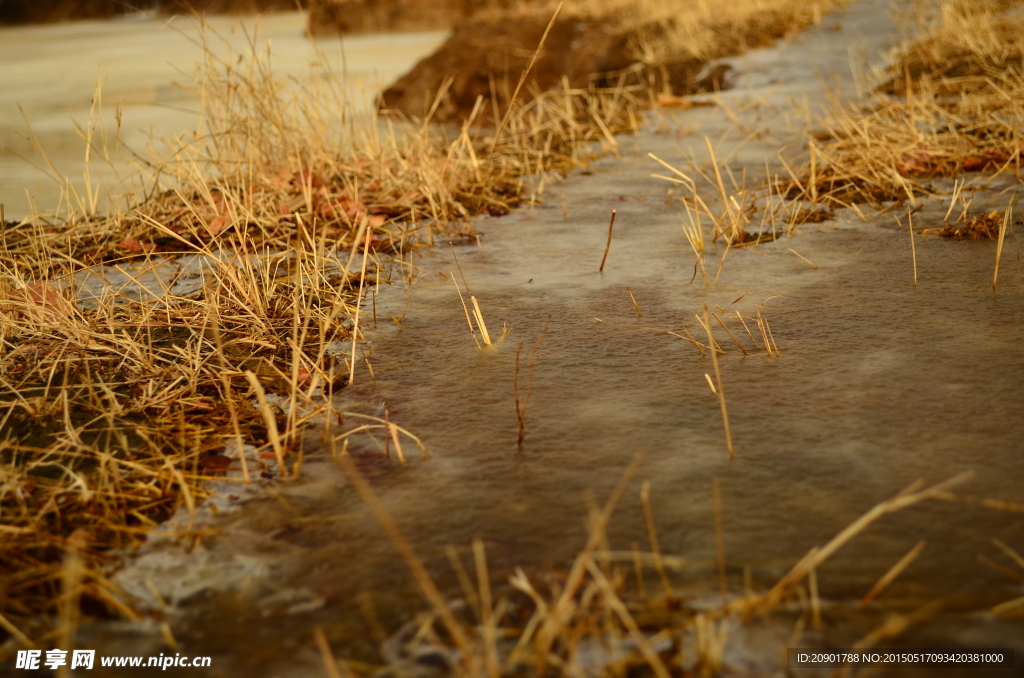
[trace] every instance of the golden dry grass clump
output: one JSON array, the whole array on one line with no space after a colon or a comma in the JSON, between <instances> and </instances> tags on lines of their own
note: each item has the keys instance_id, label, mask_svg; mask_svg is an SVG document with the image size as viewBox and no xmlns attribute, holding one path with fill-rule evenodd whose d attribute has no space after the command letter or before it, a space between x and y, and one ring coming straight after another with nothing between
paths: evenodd
<instances>
[{"instance_id":1,"label":"golden dry grass clump","mask_svg":"<svg viewBox=\"0 0 1024 678\"><path fill-rule=\"evenodd\" d=\"M1009 0L946 0L914 4L920 21L919 34L899 47L870 106L858 105L838 112L821 120L824 130L810 140L810 162L786 188L787 196L843 205L855 202L914 201L916 196L931 192L926 180L978 171L1019 173L1022 123L1024 119L1024 46L1019 39L1024 29L1024 15L1015 9L1021 3Z\"/></svg>"},{"instance_id":2,"label":"golden dry grass clump","mask_svg":"<svg viewBox=\"0 0 1024 678\"><path fill-rule=\"evenodd\" d=\"M87 175L85 192L77 192L51 164L46 169L67 191L59 208L4 226L0 241L0 638L35 639L48 633L45 618L71 596L82 596L86 609L130 616L136 613L103 576L111 548L127 548L145 538L146 531L185 506L190 516L205 495L204 481L231 471L237 482L292 473L301 461L301 433L316 416L340 426L330 404L332 392L373 370L362 354L362 328L373 316L357 313L370 286L411 270L411 251L440 233L452 238L469 233L467 216L505 213L522 199L527 174L537 177L530 190L543 191L544 175L587 163L596 153L588 141L614 148L613 133L637 124L635 99L628 91L566 90L515 107L498 131L445 130L354 111L335 77L322 73L306 82L282 83L272 76L268 54L223 52L204 32L205 60L197 68L193 86L202 104L202 125L195 133L162 140L164 151L140 163L135 192L110 196L111 209L100 212L100 190ZM81 131L93 167L114 157L94 117ZM156 273L157 283L83 289L83 281L110 273L136 281ZM72 591L62 581L69 552L84 565ZM236 453L244 444L257 447L253 458ZM185 526L179 536L197 537Z\"/></svg>"}]
</instances>

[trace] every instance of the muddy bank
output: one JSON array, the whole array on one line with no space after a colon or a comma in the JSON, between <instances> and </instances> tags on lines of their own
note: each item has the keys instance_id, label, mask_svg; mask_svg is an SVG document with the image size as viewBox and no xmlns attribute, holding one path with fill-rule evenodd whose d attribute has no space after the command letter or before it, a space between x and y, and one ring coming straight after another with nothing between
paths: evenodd
<instances>
[{"instance_id":1,"label":"muddy bank","mask_svg":"<svg viewBox=\"0 0 1024 678\"><path fill-rule=\"evenodd\" d=\"M309 0L309 33L315 36L396 31L447 29L470 17L483 3L479 0L438 0L434 2L419 0Z\"/></svg>"},{"instance_id":2,"label":"muddy bank","mask_svg":"<svg viewBox=\"0 0 1024 678\"><path fill-rule=\"evenodd\" d=\"M642 53L646 45L673 43L680 28L672 17L645 22L632 12L573 16L568 14L554 22L543 47L524 84L524 99L532 93L551 89L564 82L573 88L632 86L649 96L663 92L684 94L728 88L727 68L707 69L709 62L765 45L807 26L816 15L784 9L770 9L757 12L741 21L708 19L702 29L710 32L710 47L695 55L687 44L679 43L673 53L663 54L654 59ZM473 17L456 27L452 35L435 53L422 60L382 94L382 106L417 118L427 114L441 88L451 80L432 119L439 122L458 121L469 116L479 96L485 101L478 121L489 119L493 106L503 111L537 48L550 19L550 14L490 11Z\"/></svg>"}]
</instances>

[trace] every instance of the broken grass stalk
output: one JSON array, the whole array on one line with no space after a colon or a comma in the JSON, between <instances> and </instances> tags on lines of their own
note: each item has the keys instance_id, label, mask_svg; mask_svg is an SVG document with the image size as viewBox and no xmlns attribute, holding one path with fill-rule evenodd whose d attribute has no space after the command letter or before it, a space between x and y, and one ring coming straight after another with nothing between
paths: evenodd
<instances>
[{"instance_id":1,"label":"broken grass stalk","mask_svg":"<svg viewBox=\"0 0 1024 678\"><path fill-rule=\"evenodd\" d=\"M637 313L639 318L643 316L642 310L640 308L630 287L626 287L627 291Z\"/></svg>"},{"instance_id":2,"label":"broken grass stalk","mask_svg":"<svg viewBox=\"0 0 1024 678\"><path fill-rule=\"evenodd\" d=\"M453 243L449 240L449 244L452 252L454 260L462 278L463 282L467 289L467 292L471 292L470 288L462 270L455 251Z\"/></svg>"},{"instance_id":3,"label":"broken grass stalk","mask_svg":"<svg viewBox=\"0 0 1024 678\"><path fill-rule=\"evenodd\" d=\"M532 382L536 352L547 332L550 321L549 316L543 329L531 350L527 377L526 394L524 400L520 404L519 389L520 353L525 340L521 340L516 352L513 385L515 405L518 426L517 437L517 448L521 449L525 434L525 417L532 391Z\"/></svg>"},{"instance_id":4,"label":"broken grass stalk","mask_svg":"<svg viewBox=\"0 0 1024 678\"><path fill-rule=\"evenodd\" d=\"M908 209L908 230L911 243L913 266L913 277L915 287L918 283L918 278L916 256L916 246L913 229L912 220L913 211Z\"/></svg>"},{"instance_id":5,"label":"broken grass stalk","mask_svg":"<svg viewBox=\"0 0 1024 678\"><path fill-rule=\"evenodd\" d=\"M455 278L453 272L449 275L456 287L461 303L463 307L468 326L475 343L478 349L482 348L480 343L476 336L476 332L475 332L467 305L465 303L464 298Z\"/></svg>"},{"instance_id":6,"label":"broken grass stalk","mask_svg":"<svg viewBox=\"0 0 1024 678\"><path fill-rule=\"evenodd\" d=\"M1014 204L1012 201L1004 214L1004 218L1000 229L997 243L996 254L992 285L994 291L996 288L999 269L999 265L1007 228L1011 221Z\"/></svg>"},{"instance_id":7,"label":"broken grass stalk","mask_svg":"<svg viewBox=\"0 0 1024 678\"><path fill-rule=\"evenodd\" d=\"M264 388L253 371L245 370L245 376L253 390L257 401L258 408L264 420L268 437L278 463L280 475L284 478L286 472L283 447L280 438L276 420L271 409ZM244 450L239 450L239 454L244 454Z\"/></svg>"},{"instance_id":8,"label":"broken grass stalk","mask_svg":"<svg viewBox=\"0 0 1024 678\"><path fill-rule=\"evenodd\" d=\"M722 416L728 451L730 458L734 458L734 450L724 391L718 361L717 352L712 349L711 354L715 375L718 394ZM711 328L708 309L706 304L703 305L704 320L704 324L708 334L709 346L715 347L715 344Z\"/></svg>"},{"instance_id":9,"label":"broken grass stalk","mask_svg":"<svg viewBox=\"0 0 1024 678\"><path fill-rule=\"evenodd\" d=\"M613 230L617 211L613 208L611 215L608 231L608 237L599 269L599 273L603 272L603 271L610 248L612 240Z\"/></svg>"},{"instance_id":10,"label":"broken grass stalk","mask_svg":"<svg viewBox=\"0 0 1024 678\"><path fill-rule=\"evenodd\" d=\"M926 545L926 540L921 540L876 582L870 590L858 604L858 609L864 609L888 587L920 554L924 549Z\"/></svg>"},{"instance_id":11,"label":"broken grass stalk","mask_svg":"<svg viewBox=\"0 0 1024 678\"><path fill-rule=\"evenodd\" d=\"M490 338L476 297L471 295L471 301L474 308L474 316L477 322L477 325L480 331L485 345L490 346L492 343Z\"/></svg>"},{"instance_id":12,"label":"broken grass stalk","mask_svg":"<svg viewBox=\"0 0 1024 678\"><path fill-rule=\"evenodd\" d=\"M745 357L749 355L732 332L719 317L716 313L712 312L711 314L718 322L723 328L741 351Z\"/></svg>"}]
</instances>

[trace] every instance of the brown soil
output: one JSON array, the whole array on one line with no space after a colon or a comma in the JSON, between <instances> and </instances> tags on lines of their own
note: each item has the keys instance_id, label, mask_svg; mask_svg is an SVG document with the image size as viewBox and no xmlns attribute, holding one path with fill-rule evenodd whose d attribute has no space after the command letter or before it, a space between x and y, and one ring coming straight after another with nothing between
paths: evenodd
<instances>
[{"instance_id":1,"label":"brown soil","mask_svg":"<svg viewBox=\"0 0 1024 678\"><path fill-rule=\"evenodd\" d=\"M443 122L469 115L479 95L489 100L493 95L500 103L508 100L543 35L547 21L537 18L522 18L501 22L471 20L459 25L444 45L433 54L419 62L411 72L401 78L383 94L383 105L414 117L424 117L447 77L453 78L446 97L435 113L433 120ZM532 71L529 86L533 91L554 88L564 75L573 87L587 86L592 75L627 68L631 63L626 43L627 36L616 32L614 24L607 21L560 20L553 25L545 46Z\"/></svg>"},{"instance_id":2,"label":"brown soil","mask_svg":"<svg viewBox=\"0 0 1024 678\"><path fill-rule=\"evenodd\" d=\"M714 54L703 60L686 53L657 65L641 65L633 46L662 36L669 28L662 23L625 25L619 16L599 19L561 18L555 22L521 95L527 100L534 93L555 88L565 76L570 87L640 85L654 92L691 93L727 89L728 66L703 73L709 60L739 53L751 47L766 45L796 29L791 16L767 10L745 25L723 24L710 26L717 37ZM484 119L492 109L492 97L497 100L498 110L503 110L537 47L549 17L487 12L463 22L436 52L420 61L415 67L382 94L382 106L414 118L423 118L448 78L452 80L432 119L437 122L458 122L469 116L479 96L485 97Z\"/></svg>"},{"instance_id":3,"label":"brown soil","mask_svg":"<svg viewBox=\"0 0 1024 678\"><path fill-rule=\"evenodd\" d=\"M314 36L376 32L442 29L451 27L468 18L477 10L482 0L436 0L429 2L418 0L309 0L308 32Z\"/></svg>"}]
</instances>

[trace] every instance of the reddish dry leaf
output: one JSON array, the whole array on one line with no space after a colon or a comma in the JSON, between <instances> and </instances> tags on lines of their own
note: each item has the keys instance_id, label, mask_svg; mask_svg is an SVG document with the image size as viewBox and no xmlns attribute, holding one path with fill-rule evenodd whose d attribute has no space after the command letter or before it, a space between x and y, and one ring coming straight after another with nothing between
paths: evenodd
<instances>
[{"instance_id":1,"label":"reddish dry leaf","mask_svg":"<svg viewBox=\"0 0 1024 678\"><path fill-rule=\"evenodd\" d=\"M211 236L216 236L231 226L231 222L229 219L222 217L217 217L209 222L207 229Z\"/></svg>"},{"instance_id":2,"label":"reddish dry leaf","mask_svg":"<svg viewBox=\"0 0 1024 678\"><path fill-rule=\"evenodd\" d=\"M332 220L338 218L343 214L352 222L358 222L366 213L368 208L364 203L350 199L349 197L343 195L333 200L328 199L324 202L318 202L317 211L321 217L328 220ZM374 222L371 217L371 224Z\"/></svg>"},{"instance_id":3,"label":"reddish dry leaf","mask_svg":"<svg viewBox=\"0 0 1024 678\"><path fill-rule=\"evenodd\" d=\"M933 167L932 160L928 152L927 146L912 151L900 154L900 165L899 169L901 174L919 174L929 172Z\"/></svg>"},{"instance_id":4,"label":"reddish dry leaf","mask_svg":"<svg viewBox=\"0 0 1024 678\"><path fill-rule=\"evenodd\" d=\"M365 213L367 208L362 202L354 201L344 195L339 202L340 206L351 219L354 219L362 215L360 213Z\"/></svg>"},{"instance_id":5,"label":"reddish dry leaf","mask_svg":"<svg viewBox=\"0 0 1024 678\"><path fill-rule=\"evenodd\" d=\"M976 156L969 156L963 160L963 171L968 172L978 171L984 168L985 163L984 160Z\"/></svg>"},{"instance_id":6,"label":"reddish dry leaf","mask_svg":"<svg viewBox=\"0 0 1024 678\"><path fill-rule=\"evenodd\" d=\"M980 171L1006 163L1011 158L996 151L989 150L982 153L980 157L975 155L969 156L963 160L963 171L969 172L974 171Z\"/></svg>"},{"instance_id":7,"label":"reddish dry leaf","mask_svg":"<svg viewBox=\"0 0 1024 678\"><path fill-rule=\"evenodd\" d=\"M62 318L66 318L72 309L71 305L60 293L48 283L41 281L28 284L25 288L9 291L8 300L14 304L23 317L38 323L52 323Z\"/></svg>"},{"instance_id":8,"label":"reddish dry leaf","mask_svg":"<svg viewBox=\"0 0 1024 678\"><path fill-rule=\"evenodd\" d=\"M117 247L133 253L154 251L155 245L147 242L143 242L133 238L127 238L116 244Z\"/></svg>"},{"instance_id":9,"label":"reddish dry leaf","mask_svg":"<svg viewBox=\"0 0 1024 678\"><path fill-rule=\"evenodd\" d=\"M292 174L290 181L291 185L301 188L307 185L307 183L314 188L322 188L326 186L325 181L317 174L311 174L308 172L296 172Z\"/></svg>"}]
</instances>

